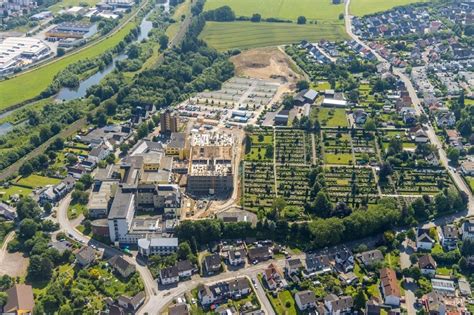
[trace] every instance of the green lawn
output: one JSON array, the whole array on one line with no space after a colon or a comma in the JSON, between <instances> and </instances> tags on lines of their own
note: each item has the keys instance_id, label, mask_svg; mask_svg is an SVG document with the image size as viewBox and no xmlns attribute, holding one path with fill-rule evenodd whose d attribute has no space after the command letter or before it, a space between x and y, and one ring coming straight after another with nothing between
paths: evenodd
<instances>
[{"instance_id":1,"label":"green lawn","mask_svg":"<svg viewBox=\"0 0 474 315\"><path fill-rule=\"evenodd\" d=\"M474 191L474 177L470 177L468 176L464 178L466 179L466 180L469 185L470 188L473 193Z\"/></svg>"},{"instance_id":2,"label":"green lawn","mask_svg":"<svg viewBox=\"0 0 474 315\"><path fill-rule=\"evenodd\" d=\"M323 24L311 25L313 24L302 25L283 23L267 23L237 22L207 22L205 28L199 37L206 41L210 46L222 51L233 49L246 49L260 47L276 46L286 44L297 43L304 39L311 41L318 41L322 39L331 40L341 40L347 37L344 28L342 24Z\"/></svg>"},{"instance_id":3,"label":"green lawn","mask_svg":"<svg viewBox=\"0 0 474 315\"><path fill-rule=\"evenodd\" d=\"M48 87L57 73L62 70L70 64L88 58L94 58L117 45L129 32L136 24L129 21L120 31L106 39L96 44L86 48L76 53L67 56L61 59L47 65L23 74L17 76L11 79L0 82L0 89L3 93L0 93L0 110L9 107L18 103L26 101L37 96Z\"/></svg>"},{"instance_id":4,"label":"green lawn","mask_svg":"<svg viewBox=\"0 0 474 315\"><path fill-rule=\"evenodd\" d=\"M286 290L287 291L282 291L278 293L278 297L274 298L271 294L267 294L272 305L276 313L280 315L296 315L297 311L295 306L295 302L292 296L290 291ZM288 304L291 307L287 307L287 301L288 302Z\"/></svg>"},{"instance_id":5,"label":"green lawn","mask_svg":"<svg viewBox=\"0 0 474 315\"><path fill-rule=\"evenodd\" d=\"M87 206L86 205L76 204L71 204L68 209L67 215L70 220L77 218L79 216L84 213L84 212L87 208Z\"/></svg>"},{"instance_id":6,"label":"green lawn","mask_svg":"<svg viewBox=\"0 0 474 315\"><path fill-rule=\"evenodd\" d=\"M309 20L315 20L319 21L324 20L337 20L340 13L343 13L344 9L344 5L342 3L338 5L333 5L331 0L206 0L205 10L215 9L224 5L230 6L235 12L237 16L252 16L252 14L257 13L261 14L263 18L269 18L271 17L285 19L295 20L300 16L304 16Z\"/></svg>"},{"instance_id":7,"label":"green lawn","mask_svg":"<svg viewBox=\"0 0 474 315\"><path fill-rule=\"evenodd\" d=\"M427 0L352 0L350 6L350 14L357 16L362 16L378 12L385 11L397 6L407 5L407 4L419 2L424 2Z\"/></svg>"},{"instance_id":8,"label":"green lawn","mask_svg":"<svg viewBox=\"0 0 474 315\"><path fill-rule=\"evenodd\" d=\"M9 200L11 196L16 194L22 196L28 196L31 192L32 194L32 189L11 185L10 187L6 188L0 188L0 199L4 201L5 201Z\"/></svg>"},{"instance_id":9,"label":"green lawn","mask_svg":"<svg viewBox=\"0 0 474 315\"><path fill-rule=\"evenodd\" d=\"M25 186L33 188L42 187L44 187L48 185L53 185L57 184L61 181L60 179L41 176L33 174L25 178L22 178L16 182L19 185Z\"/></svg>"},{"instance_id":10,"label":"green lawn","mask_svg":"<svg viewBox=\"0 0 474 315\"><path fill-rule=\"evenodd\" d=\"M79 6L83 4L87 4L90 7L94 6L100 1L98 0L63 0L59 2L58 2L47 9L53 12L56 13L62 9L66 9L70 7L77 6Z\"/></svg>"},{"instance_id":11,"label":"green lawn","mask_svg":"<svg viewBox=\"0 0 474 315\"><path fill-rule=\"evenodd\" d=\"M353 159L352 154L346 153L340 153L336 154L330 153L325 153L324 155L325 163L328 164L337 164L348 165L352 163L350 161Z\"/></svg>"},{"instance_id":12,"label":"green lawn","mask_svg":"<svg viewBox=\"0 0 474 315\"><path fill-rule=\"evenodd\" d=\"M319 111L319 120L322 126L334 128L335 127L347 127L348 125L347 117L344 109L336 109L324 108L320 108Z\"/></svg>"}]
</instances>

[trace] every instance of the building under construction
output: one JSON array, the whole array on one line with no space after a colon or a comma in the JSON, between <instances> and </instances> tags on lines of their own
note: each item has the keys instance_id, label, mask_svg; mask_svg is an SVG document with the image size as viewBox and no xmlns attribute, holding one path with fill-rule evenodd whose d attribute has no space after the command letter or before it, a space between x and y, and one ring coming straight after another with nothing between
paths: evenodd
<instances>
[{"instance_id":1,"label":"building under construction","mask_svg":"<svg viewBox=\"0 0 474 315\"><path fill-rule=\"evenodd\" d=\"M212 195L226 195L232 192L233 186L233 173L232 169L234 140L231 134L219 133L193 133L191 137L191 149L188 176L187 189L188 193L195 196Z\"/></svg>"}]
</instances>

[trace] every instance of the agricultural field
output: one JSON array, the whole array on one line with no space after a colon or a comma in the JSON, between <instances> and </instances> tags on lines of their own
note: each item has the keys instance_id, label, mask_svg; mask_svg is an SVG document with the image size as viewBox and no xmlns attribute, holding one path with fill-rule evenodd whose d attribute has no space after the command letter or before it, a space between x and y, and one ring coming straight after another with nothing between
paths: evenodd
<instances>
[{"instance_id":1,"label":"agricultural field","mask_svg":"<svg viewBox=\"0 0 474 315\"><path fill-rule=\"evenodd\" d=\"M357 208L359 205L364 203L369 204L376 203L378 196L377 183L371 168L331 167L325 167L325 179L329 196L333 203L344 202Z\"/></svg>"},{"instance_id":2,"label":"agricultural field","mask_svg":"<svg viewBox=\"0 0 474 315\"><path fill-rule=\"evenodd\" d=\"M375 139L375 136L371 133L359 129L351 132L352 144L355 157L357 164L365 164L369 163L377 162L377 151Z\"/></svg>"},{"instance_id":3,"label":"agricultural field","mask_svg":"<svg viewBox=\"0 0 474 315\"><path fill-rule=\"evenodd\" d=\"M348 127L348 122L345 110L343 109L324 108L320 107L322 108L314 109L319 112L317 112L318 119L322 127L336 128L339 127Z\"/></svg>"},{"instance_id":4,"label":"agricultural field","mask_svg":"<svg viewBox=\"0 0 474 315\"><path fill-rule=\"evenodd\" d=\"M334 6L331 1L323 0L242 0L207 0L204 8L206 11L226 5L230 6L234 11L237 16L245 16L249 17L258 12L264 18L274 18L287 19L295 21L298 17L303 15L309 20L316 20L319 22L334 21L338 21L338 15L344 12L344 7L343 3Z\"/></svg>"},{"instance_id":5,"label":"agricultural field","mask_svg":"<svg viewBox=\"0 0 474 315\"><path fill-rule=\"evenodd\" d=\"M296 164L304 164L311 159L309 157L312 152L306 152L306 142L310 139L307 139L305 131L299 130L293 130L277 129L275 133L275 154L276 162L283 164L287 163Z\"/></svg>"},{"instance_id":6,"label":"agricultural field","mask_svg":"<svg viewBox=\"0 0 474 315\"><path fill-rule=\"evenodd\" d=\"M101 41L62 58L54 61L46 65L4 81L0 81L0 89L3 93L0 93L0 110L11 107L11 106L31 99L39 95L42 91L46 89L53 80L54 76L70 64L89 58L94 58L117 45L129 32L136 24L130 21L119 31L113 35Z\"/></svg>"},{"instance_id":7,"label":"agricultural field","mask_svg":"<svg viewBox=\"0 0 474 315\"><path fill-rule=\"evenodd\" d=\"M259 23L245 22L237 21L239 22L207 22L203 31L200 35L200 38L207 42L210 46L218 50L223 51L234 49L247 49L261 47L277 46L286 44L297 43L304 39L311 41L318 41L322 39L329 40L342 40L347 38L343 24L326 24L322 23L301 25L285 23L269 23L263 22Z\"/></svg>"},{"instance_id":8,"label":"agricultural field","mask_svg":"<svg viewBox=\"0 0 474 315\"><path fill-rule=\"evenodd\" d=\"M354 161L354 158L351 147L351 136L346 132L342 132L330 130L324 130L323 133L323 154L325 163L329 164L352 165Z\"/></svg>"},{"instance_id":9,"label":"agricultural field","mask_svg":"<svg viewBox=\"0 0 474 315\"><path fill-rule=\"evenodd\" d=\"M254 211L261 209L266 209L271 207L275 196L275 186L274 167L273 163L251 162L244 162L243 173L243 199L242 204L244 208Z\"/></svg>"},{"instance_id":10,"label":"agricultural field","mask_svg":"<svg viewBox=\"0 0 474 315\"><path fill-rule=\"evenodd\" d=\"M426 2L426 0L366 0L352 0L350 6L350 13L355 16L362 16L375 13L392 9L393 7L407 5L412 3L421 2Z\"/></svg>"},{"instance_id":11,"label":"agricultural field","mask_svg":"<svg viewBox=\"0 0 474 315\"><path fill-rule=\"evenodd\" d=\"M436 194L444 188L449 186L451 183L449 176L444 168L433 168L419 169L411 168L407 169L401 168L396 168L394 173L392 176L399 194L406 195Z\"/></svg>"}]
</instances>

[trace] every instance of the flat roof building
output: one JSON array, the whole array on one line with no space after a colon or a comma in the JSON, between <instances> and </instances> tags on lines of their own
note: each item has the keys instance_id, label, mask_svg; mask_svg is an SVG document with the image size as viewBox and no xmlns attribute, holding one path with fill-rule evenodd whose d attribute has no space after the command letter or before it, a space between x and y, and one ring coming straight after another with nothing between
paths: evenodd
<instances>
[{"instance_id":1,"label":"flat roof building","mask_svg":"<svg viewBox=\"0 0 474 315\"><path fill-rule=\"evenodd\" d=\"M46 57L51 53L51 49L42 41L36 38L24 37L9 37L0 43L0 75L12 72L15 68L24 66L38 61Z\"/></svg>"}]
</instances>

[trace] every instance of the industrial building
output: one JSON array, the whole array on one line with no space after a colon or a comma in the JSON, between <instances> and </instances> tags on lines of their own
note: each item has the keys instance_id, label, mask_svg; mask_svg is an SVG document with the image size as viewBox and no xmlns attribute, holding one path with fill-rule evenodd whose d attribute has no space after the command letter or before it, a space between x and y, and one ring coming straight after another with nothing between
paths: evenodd
<instances>
[{"instance_id":1,"label":"industrial building","mask_svg":"<svg viewBox=\"0 0 474 315\"><path fill-rule=\"evenodd\" d=\"M11 73L17 68L31 64L47 57L52 53L49 47L42 41L36 38L20 37L9 37L0 43L0 75Z\"/></svg>"},{"instance_id":2,"label":"industrial building","mask_svg":"<svg viewBox=\"0 0 474 315\"><path fill-rule=\"evenodd\" d=\"M188 174L187 191L194 196L207 195L218 195L227 194L231 192L233 188L233 175L232 166L234 141L233 136L225 133L193 133L191 139L191 150Z\"/></svg>"},{"instance_id":3,"label":"industrial building","mask_svg":"<svg viewBox=\"0 0 474 315\"><path fill-rule=\"evenodd\" d=\"M134 1L132 0L106 0L105 3L110 6L114 8L129 8L133 6L134 5Z\"/></svg>"},{"instance_id":4,"label":"industrial building","mask_svg":"<svg viewBox=\"0 0 474 315\"><path fill-rule=\"evenodd\" d=\"M81 39L88 36L92 31L93 25L89 23L76 23L64 22L55 27L47 32L45 34L46 39L52 41L69 38Z\"/></svg>"}]
</instances>

